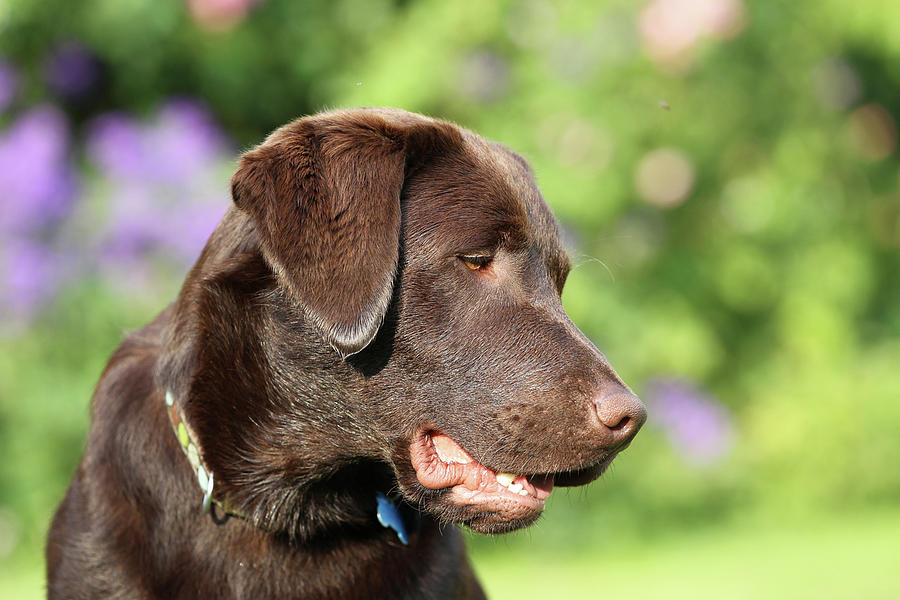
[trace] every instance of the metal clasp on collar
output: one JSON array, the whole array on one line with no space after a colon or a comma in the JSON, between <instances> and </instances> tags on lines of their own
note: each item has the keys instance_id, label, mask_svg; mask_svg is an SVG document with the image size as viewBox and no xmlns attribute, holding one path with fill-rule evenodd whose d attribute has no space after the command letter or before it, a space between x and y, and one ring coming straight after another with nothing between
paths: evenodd
<instances>
[{"instance_id":1,"label":"metal clasp on collar","mask_svg":"<svg viewBox=\"0 0 900 600\"><path fill-rule=\"evenodd\" d=\"M205 492L202 502L202 512L209 512L211 507L212 501L212 495L214 484L214 476L212 471L210 470L208 475L208 481Z\"/></svg>"}]
</instances>

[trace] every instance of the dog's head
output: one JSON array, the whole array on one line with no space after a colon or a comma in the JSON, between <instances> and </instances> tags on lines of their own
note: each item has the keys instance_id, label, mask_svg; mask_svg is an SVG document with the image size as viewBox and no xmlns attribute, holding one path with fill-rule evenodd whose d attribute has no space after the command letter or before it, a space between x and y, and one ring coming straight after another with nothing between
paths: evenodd
<instances>
[{"instance_id":1,"label":"dog's head","mask_svg":"<svg viewBox=\"0 0 900 600\"><path fill-rule=\"evenodd\" d=\"M179 385L187 413L222 492L260 522L276 527L299 527L300 515L288 505L324 502L336 507L353 496L353 487L398 489L408 501L443 520L463 523L480 532L508 531L534 522L553 486L579 485L597 478L634 436L646 418L644 408L594 346L567 317L559 298L571 264L560 244L557 225L521 156L451 124L395 110L368 109L327 113L288 124L242 158L231 184L236 207L213 237L176 306L179 314L171 345L182 340L180 358L170 360L169 380L181 369L191 381ZM325 501L303 490L328 489Z\"/></svg>"}]
</instances>

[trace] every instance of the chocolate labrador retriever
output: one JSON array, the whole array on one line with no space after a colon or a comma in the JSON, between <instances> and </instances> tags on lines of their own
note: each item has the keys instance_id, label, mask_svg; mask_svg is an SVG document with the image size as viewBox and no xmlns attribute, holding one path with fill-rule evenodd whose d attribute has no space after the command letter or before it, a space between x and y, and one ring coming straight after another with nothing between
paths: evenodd
<instances>
[{"instance_id":1,"label":"chocolate labrador retriever","mask_svg":"<svg viewBox=\"0 0 900 600\"><path fill-rule=\"evenodd\" d=\"M454 522L481 533L508 532L536 521L553 487L581 485L598 478L645 421L645 409L594 346L567 317L559 299L570 265L559 243L557 225L521 156L449 123L386 108L322 113L288 124L243 157L232 181L233 205L211 237L176 300L150 324L127 338L111 359L96 389L90 433L84 456L50 529L47 556L50 598L483 598Z\"/></svg>"}]
</instances>

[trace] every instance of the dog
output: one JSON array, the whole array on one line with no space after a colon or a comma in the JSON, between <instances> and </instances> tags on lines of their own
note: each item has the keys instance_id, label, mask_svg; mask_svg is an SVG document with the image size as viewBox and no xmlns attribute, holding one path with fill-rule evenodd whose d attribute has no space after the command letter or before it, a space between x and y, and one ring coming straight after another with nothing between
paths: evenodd
<instances>
[{"instance_id":1,"label":"dog","mask_svg":"<svg viewBox=\"0 0 900 600\"><path fill-rule=\"evenodd\" d=\"M524 528L538 518L554 486L578 486L596 479L631 441L647 417L642 404L565 313L559 298L570 267L556 223L523 157L450 123L394 109L358 109L328 112L302 118L275 131L261 145L243 155L231 182L233 203L191 269L176 301L118 348L102 375L92 400L92 421L83 458L50 527L46 552L49 598L204 598L405 599L483 598L455 523L486 535Z\"/></svg>"}]
</instances>

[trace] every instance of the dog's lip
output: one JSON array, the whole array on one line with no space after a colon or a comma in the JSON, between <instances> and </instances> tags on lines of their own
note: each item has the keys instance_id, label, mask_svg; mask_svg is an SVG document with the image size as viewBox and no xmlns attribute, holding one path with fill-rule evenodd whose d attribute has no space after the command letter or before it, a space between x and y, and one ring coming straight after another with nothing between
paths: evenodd
<instances>
[{"instance_id":1,"label":"dog's lip","mask_svg":"<svg viewBox=\"0 0 900 600\"><path fill-rule=\"evenodd\" d=\"M449 489L451 501L465 505L495 506L498 510L510 509L518 513L524 509L540 511L553 488L553 474L525 474L519 475L495 471L483 465L475 459L447 434L433 430L422 430L414 437L410 447L411 461L420 484L429 489ZM498 475L509 484L498 482Z\"/></svg>"},{"instance_id":2,"label":"dog's lip","mask_svg":"<svg viewBox=\"0 0 900 600\"><path fill-rule=\"evenodd\" d=\"M555 473L553 476L555 485L562 487L575 487L585 485L595 480L601 476L611 464L618 453L612 453L599 461L586 467L572 470Z\"/></svg>"}]
</instances>

